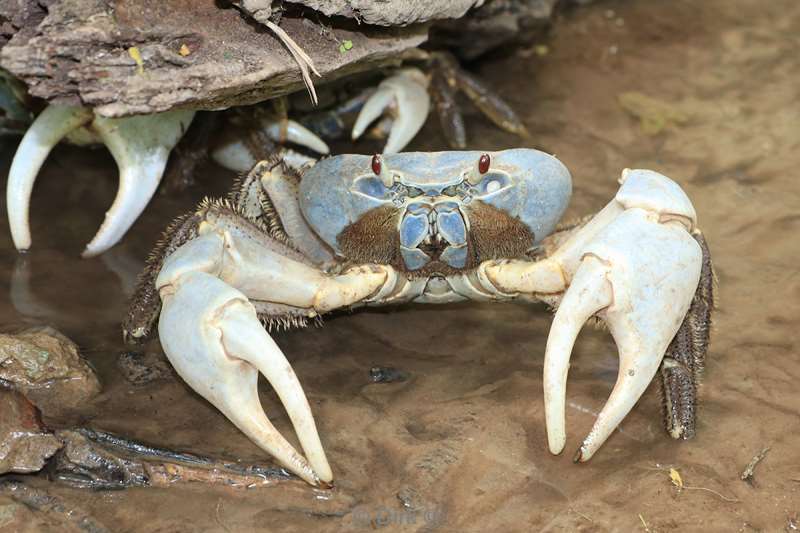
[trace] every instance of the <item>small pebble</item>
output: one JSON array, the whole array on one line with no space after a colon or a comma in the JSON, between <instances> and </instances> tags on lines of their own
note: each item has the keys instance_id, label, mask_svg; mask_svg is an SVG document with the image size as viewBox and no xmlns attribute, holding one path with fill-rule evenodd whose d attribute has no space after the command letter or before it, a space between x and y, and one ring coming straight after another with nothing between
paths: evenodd
<instances>
[{"instance_id":1,"label":"small pebble","mask_svg":"<svg viewBox=\"0 0 800 533\"><path fill-rule=\"evenodd\" d=\"M370 369L370 378L373 383L389 383L406 381L409 377L407 372L391 367L385 367L375 366Z\"/></svg>"}]
</instances>

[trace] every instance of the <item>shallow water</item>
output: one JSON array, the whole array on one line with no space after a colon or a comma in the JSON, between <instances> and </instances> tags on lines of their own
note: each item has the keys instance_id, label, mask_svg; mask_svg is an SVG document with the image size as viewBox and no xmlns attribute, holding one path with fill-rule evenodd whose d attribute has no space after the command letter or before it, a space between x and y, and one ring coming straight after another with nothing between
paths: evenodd
<instances>
[{"instance_id":1,"label":"shallow water","mask_svg":"<svg viewBox=\"0 0 800 533\"><path fill-rule=\"evenodd\" d=\"M57 487L52 491L116 531L360 530L369 529L500 531L781 531L800 514L800 364L796 346L800 324L800 180L800 4L791 0L708 0L704 2L641 0L599 3L564 14L546 41L547 54L526 50L482 64L479 73L524 114L533 140L522 140L498 131L472 111L467 120L474 148L497 149L528 144L556 154L573 172L575 192L568 217L595 212L613 196L621 168L656 168L679 181L692 198L712 251L719 280L719 304L701 399L697 437L675 443L662 430L657 387L651 387L620 428L588 464L572 465L570 452L554 458L546 449L541 388L542 359L551 316L542 307L517 304L426 307L363 311L329 317L323 327L275 334L305 387L337 479L335 491L315 491L296 481L248 491L200 486L96 493ZM53 426L81 423L162 445L217 456L264 462L264 455L208 404L176 379L135 388L123 379L115 363L123 346L119 326L131 280L164 225L209 192L223 193L231 176L209 164L199 185L179 197L158 196L121 245L102 258L78 260L79 252L99 225L115 191L115 168L106 152L61 148L47 162L32 201L34 248L23 260L13 251L10 237L0 238L0 282L10 299L0 306L0 327L10 332L29 324L51 323L79 343L101 375L105 391L74 420L48 420ZM607 333L586 328L574 349L568 389L568 446L578 447L608 395L616 375L615 347ZM290 425L274 394L263 386L263 406L280 431L295 441ZM368 370L375 365L398 367L411 376L405 383L371 384ZM436 150L444 145L433 120L411 149ZM755 487L738 479L747 462L765 446L771 449L755 470ZM669 468L679 471L686 488L679 490L669 480ZM2 154L4 176L12 153L8 147ZM0 235L10 235L3 216Z\"/></svg>"}]
</instances>

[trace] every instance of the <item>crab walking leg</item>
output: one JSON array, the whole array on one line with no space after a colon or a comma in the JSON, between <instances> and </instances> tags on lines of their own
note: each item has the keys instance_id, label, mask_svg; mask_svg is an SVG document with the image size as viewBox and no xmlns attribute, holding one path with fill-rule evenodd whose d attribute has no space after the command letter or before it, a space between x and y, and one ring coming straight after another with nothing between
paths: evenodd
<instances>
[{"instance_id":1,"label":"crab walking leg","mask_svg":"<svg viewBox=\"0 0 800 533\"><path fill-rule=\"evenodd\" d=\"M288 142L309 148L315 152L326 155L330 153L330 148L320 137L299 123L293 120L282 120L278 119L270 120L265 119L262 123L262 127L260 131L270 139L281 144ZM221 144L213 150L211 156L216 162L224 167L237 172L248 172L256 164L263 154L254 154L248 142L238 137L229 142ZM316 160L286 148L284 158L292 168L299 168L308 164L313 164Z\"/></svg>"},{"instance_id":2,"label":"crab walking leg","mask_svg":"<svg viewBox=\"0 0 800 533\"><path fill-rule=\"evenodd\" d=\"M271 170L263 169L259 181L276 211L284 229L295 246L318 265L329 263L333 260L333 254L315 233L301 213L299 201L299 179L295 179L285 171L282 165L276 165Z\"/></svg>"},{"instance_id":3,"label":"crab walking leg","mask_svg":"<svg viewBox=\"0 0 800 533\"><path fill-rule=\"evenodd\" d=\"M396 74L382 81L373 95L366 101L357 118L352 131L352 139L357 139L363 134L368 126L384 113L387 108L394 107L396 114L388 139L383 151L384 154L398 153L409 143L425 123L430 107L430 97L427 90L428 80L422 72L414 68L401 70Z\"/></svg>"},{"instance_id":4,"label":"crab walking leg","mask_svg":"<svg viewBox=\"0 0 800 533\"><path fill-rule=\"evenodd\" d=\"M435 107L443 133L447 141L451 148L464 150L467 145L466 129L463 116L458 106L455 93L441 69L438 69L432 74L431 85Z\"/></svg>"},{"instance_id":5,"label":"crab walking leg","mask_svg":"<svg viewBox=\"0 0 800 533\"><path fill-rule=\"evenodd\" d=\"M278 347L261 326L254 308L243 294L211 275L201 272L189 272L161 289L163 306L159 324L159 332L164 350L176 370L191 387L216 407L257 445L272 455L288 469L312 485L332 481L332 474L320 442L309 406L296 375ZM285 406L303 447L310 458L310 464L283 438L266 417L260 403L257 385L259 371L265 375Z\"/></svg>"},{"instance_id":6,"label":"crab walking leg","mask_svg":"<svg viewBox=\"0 0 800 533\"><path fill-rule=\"evenodd\" d=\"M72 106L50 105L41 112L27 131L19 145L12 162L7 182L7 205L10 229L15 247L22 252L31 247L29 217L30 197L38 172L53 147L72 131L90 122L93 117L92 110L85 108Z\"/></svg>"},{"instance_id":7,"label":"crab walking leg","mask_svg":"<svg viewBox=\"0 0 800 533\"><path fill-rule=\"evenodd\" d=\"M281 143L288 141L308 148L320 154L329 154L330 150L327 144L318 136L299 123L293 120L288 119L284 121L271 121L264 125L264 130L267 135L274 140Z\"/></svg>"},{"instance_id":8,"label":"crab walking leg","mask_svg":"<svg viewBox=\"0 0 800 533\"><path fill-rule=\"evenodd\" d=\"M98 232L85 249L83 256L90 257L100 254L118 242L142 212L154 193L161 179L170 153L188 127L194 115L194 111L177 110L159 114L138 116L116 119L96 117L91 125L111 152L119 168L119 187L117 195Z\"/></svg>"}]
</instances>

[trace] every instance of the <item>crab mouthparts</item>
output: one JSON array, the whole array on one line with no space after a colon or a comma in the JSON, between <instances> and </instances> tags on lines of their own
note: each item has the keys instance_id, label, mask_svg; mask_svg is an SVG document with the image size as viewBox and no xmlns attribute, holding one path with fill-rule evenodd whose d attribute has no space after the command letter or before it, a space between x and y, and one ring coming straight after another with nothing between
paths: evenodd
<instances>
[{"instance_id":1,"label":"crab mouthparts","mask_svg":"<svg viewBox=\"0 0 800 533\"><path fill-rule=\"evenodd\" d=\"M467 222L457 203L450 200L432 204L423 202L411 204L407 209L400 226L401 255L408 270L418 270L433 261L439 261L457 269L465 268L467 260Z\"/></svg>"}]
</instances>

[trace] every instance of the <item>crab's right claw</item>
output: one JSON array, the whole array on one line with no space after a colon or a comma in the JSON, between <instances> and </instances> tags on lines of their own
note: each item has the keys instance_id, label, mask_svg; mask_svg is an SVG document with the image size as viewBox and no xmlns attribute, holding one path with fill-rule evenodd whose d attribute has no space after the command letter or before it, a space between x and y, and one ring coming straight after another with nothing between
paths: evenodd
<instances>
[{"instance_id":1,"label":"crab's right claw","mask_svg":"<svg viewBox=\"0 0 800 533\"><path fill-rule=\"evenodd\" d=\"M330 484L333 476L321 444L310 407L296 375L283 354L261 325L253 307L243 294L212 275L201 272L189 272L161 289L163 307L159 322L159 331L164 350L176 371L192 388L216 407L257 445L275 457L283 466L314 486ZM284 404L307 458L303 457L275 428L267 418L260 403L257 386L259 371L265 376Z\"/></svg>"},{"instance_id":2,"label":"crab's right claw","mask_svg":"<svg viewBox=\"0 0 800 533\"><path fill-rule=\"evenodd\" d=\"M381 82L376 90L365 103L357 118L352 131L353 140L358 139L366 130L368 126L381 116L388 110L395 116L383 153L388 154L400 152L414 137L424 124L427 118L430 107L430 97L428 93L428 81L426 77L418 68L408 68L401 70Z\"/></svg>"}]
</instances>

